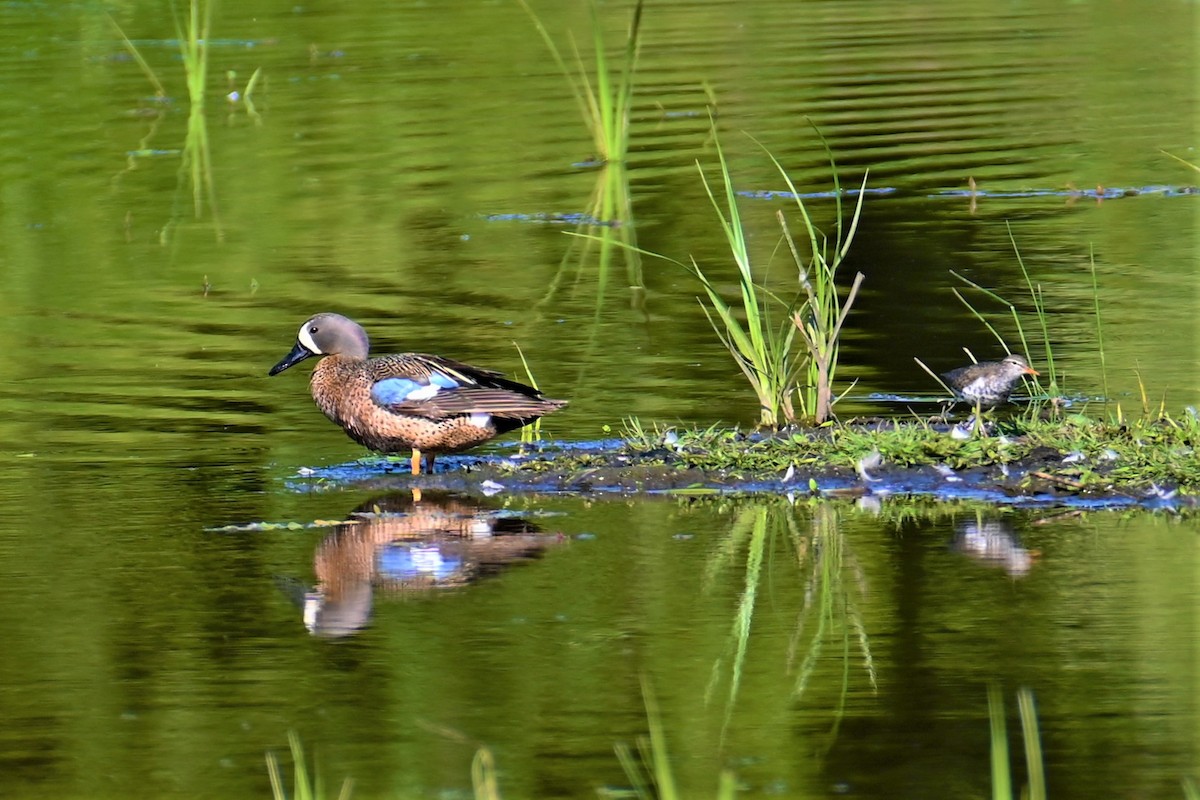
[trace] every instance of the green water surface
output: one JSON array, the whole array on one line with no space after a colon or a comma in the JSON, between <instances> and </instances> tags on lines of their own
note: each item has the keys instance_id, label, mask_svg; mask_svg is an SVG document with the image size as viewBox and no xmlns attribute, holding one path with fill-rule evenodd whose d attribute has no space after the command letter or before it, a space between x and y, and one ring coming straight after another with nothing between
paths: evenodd
<instances>
[{"instance_id":1,"label":"green water surface","mask_svg":"<svg viewBox=\"0 0 1200 800\"><path fill-rule=\"evenodd\" d=\"M711 796L722 768L736 772L745 797L988 797L987 685L1004 689L1014 734L1016 689L1036 692L1051 797L1175 797L1200 763L1196 610L1200 550L1194 521L1138 512L1040 512L886 500L880 505L557 496L475 498L485 512L522 518L553 542L472 582L420 592L370 580L369 609L345 636L314 636L305 624L305 595L335 588L318 561L335 522L376 501L377 490L345 485L316 491L297 471L363 455L311 405L302 368L267 379L307 315L329 309L362 321L377 351L422 350L519 373L518 342L544 390L572 404L545 421L549 437L594 440L632 414L661 424L753 424L759 411L699 307L695 279L668 261L601 254L567 235L599 185L629 193L619 231L644 249L699 263L732 297L735 272L695 163L715 172L710 109L738 187L753 193L786 188L753 137L778 158L802 192L830 189L828 160L806 118L820 125L849 183L873 187L847 268L866 275L843 345L844 414L908 414L892 397L936 392L913 358L943 370L1003 351L954 295L953 269L1030 309L1010 234L1045 299L1056 366L1068 391L1097 413L1141 413L1142 397L1175 413L1197 402L1195 195L1152 191L1097 200L1081 190L1186 187L1197 175L1160 151L1196 162L1195 3L1090 3L658 2L646 4L628 158L622 171L586 165L596 155L567 84L517 2L219 3L212 18L203 122L212 166L197 196L181 154L197 135L169 2L102 3L10 2L0 5L0 524L0 605L9 624L0 653L0 784L6 797L269 797L264 752L283 752L291 729L316 753L328 784L353 776L356 797L468 797L475 749L492 749L504 797L580 797L629 786L612 749L647 732L643 684L653 687L683 797ZM747 195L741 205L762 281L785 294L797 285L778 246L777 199ZM568 31L591 60L588 4L541 2L534 7L568 53ZM630 8L620 2L598 8L611 51L618 52ZM229 99L259 69L251 108ZM997 328L1015 344L1012 317L993 304ZM832 224L832 202L810 201L819 224ZM160 97L118 28L164 88ZM1095 334L1097 296L1104 325L1104 361ZM1045 368L1045 348L1031 341L1034 366Z\"/></svg>"}]
</instances>

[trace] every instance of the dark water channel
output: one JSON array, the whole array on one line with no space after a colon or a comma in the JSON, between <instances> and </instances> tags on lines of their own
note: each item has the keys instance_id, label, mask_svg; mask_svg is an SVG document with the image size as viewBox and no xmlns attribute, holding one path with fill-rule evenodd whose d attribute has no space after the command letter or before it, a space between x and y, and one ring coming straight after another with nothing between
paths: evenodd
<instances>
[{"instance_id":1,"label":"dark water channel","mask_svg":"<svg viewBox=\"0 0 1200 800\"><path fill-rule=\"evenodd\" d=\"M595 155L568 88L519 3L277 4L221 3L213 17L203 129L211 165L197 195L181 158L198 141L169 3L0 3L0 577L0 793L11 798L270 797L264 757L297 730L330 785L352 775L356 797L471 797L470 760L482 745L494 754L504 797L587 797L629 785L612 749L647 732L643 684L652 688L683 797L713 796L721 769L735 771L745 797L990 797L987 686L1002 688L1016 735L1015 691L1035 691L1051 798L1176 798L1200 764L1200 542L1193 517L1131 510L1031 509L894 496L876 500L525 494L412 496L402 476L365 485L304 475L363 455L311 405L302 368L265 378L310 313L331 309L361 320L378 350L424 350L519 373L518 342L546 392L572 404L546 421L546 436L580 442L615 435L626 417L673 425L754 424L756 404L699 308L695 278L667 261L602 256L569 236L599 185L629 196L620 234L679 261L693 256L732 298L735 272L695 163L715 167L708 111L712 103L763 282L782 293L797 285L777 251L781 177L747 132L768 147L803 192L829 190L828 159L804 118L819 124L851 185L868 169L870 193L847 270L866 274L843 344L844 415L908 413L894 398L936 392L913 358L944 370L1000 347L956 297L953 270L1014 300L1028 327L1030 302L1010 236L1044 297L1056 369L1088 414L1141 413L1142 397L1174 414L1197 403L1195 173L1161 151L1196 162L1195 2L1117 3L664 2L647 4L627 163L621 171L582 166ZM536 4L553 36L591 43L586 3ZM629 6L603 4L599 16L616 51ZM1019 336L1010 312L993 304L988 317L1010 343ZM227 98L258 70L253 109ZM820 225L832 224L833 204L817 197L810 205ZM1029 354L1046 368L1039 332Z\"/></svg>"}]
</instances>

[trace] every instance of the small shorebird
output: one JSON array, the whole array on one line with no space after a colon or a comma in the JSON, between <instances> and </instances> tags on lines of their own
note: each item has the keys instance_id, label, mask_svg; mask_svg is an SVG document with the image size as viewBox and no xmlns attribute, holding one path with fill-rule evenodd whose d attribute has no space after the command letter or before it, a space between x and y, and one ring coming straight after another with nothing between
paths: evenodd
<instances>
[{"instance_id":1,"label":"small shorebird","mask_svg":"<svg viewBox=\"0 0 1200 800\"><path fill-rule=\"evenodd\" d=\"M1030 366L1024 357L1018 354L1009 354L999 361L980 362L945 372L941 376L958 397L973 404L979 409L990 409L1007 401L1018 381L1025 375L1036 376L1040 374Z\"/></svg>"}]
</instances>

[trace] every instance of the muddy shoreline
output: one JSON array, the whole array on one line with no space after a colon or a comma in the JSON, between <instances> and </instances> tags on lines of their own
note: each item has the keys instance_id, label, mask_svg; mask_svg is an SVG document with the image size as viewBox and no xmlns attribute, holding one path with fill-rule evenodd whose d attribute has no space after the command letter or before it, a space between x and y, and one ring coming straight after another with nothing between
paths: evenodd
<instances>
[{"instance_id":1,"label":"muddy shoreline","mask_svg":"<svg viewBox=\"0 0 1200 800\"><path fill-rule=\"evenodd\" d=\"M1013 506L1059 506L1079 508L1140 508L1175 510L1196 507L1195 497L1168 486L1139 487L1074 480L1071 455L1041 447L1020 460L954 470L942 465L900 466L883 462L862 470L830 465L771 470L731 468L714 469L695 466L688 454L659 448L637 453L625 447L556 445L531 455L461 455L439 458L437 473L411 476L407 460L371 457L335 466L305 469L287 481L293 490L310 491L326 488L352 488L376 491L412 489L490 496L505 493L555 493L617 495L659 494L684 496L733 495L817 496L834 498L879 497L911 495L946 500L973 500Z\"/></svg>"}]
</instances>

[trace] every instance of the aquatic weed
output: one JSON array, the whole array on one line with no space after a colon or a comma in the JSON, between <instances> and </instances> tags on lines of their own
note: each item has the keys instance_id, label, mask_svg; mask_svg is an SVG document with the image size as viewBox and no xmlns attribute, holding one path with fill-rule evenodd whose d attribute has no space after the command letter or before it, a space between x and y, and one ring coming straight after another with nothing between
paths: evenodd
<instances>
[{"instance_id":1,"label":"aquatic weed","mask_svg":"<svg viewBox=\"0 0 1200 800\"><path fill-rule=\"evenodd\" d=\"M718 289L693 259L690 268L701 283L709 300L701 303L710 324L745 376L758 400L760 410L759 421L761 426L774 427L793 422L796 416L792 399L798 388L799 376L805 364L804 356L794 350L793 346L799 326L792 324L793 304L784 304L784 314L772 319L771 305L779 300L759 287L755 280L749 251L737 201L738 196L713 121L714 142L724 191L723 202L719 200L701 166L697 164L707 194L715 210L737 268L740 305L736 309L725 301Z\"/></svg>"},{"instance_id":2,"label":"aquatic weed","mask_svg":"<svg viewBox=\"0 0 1200 800\"><path fill-rule=\"evenodd\" d=\"M847 316L864 279L864 274L858 271L843 300L836 283L837 272L848 253L856 233L866 192L868 173L864 173L852 214L847 224L842 205L843 193L837 166L832 150L818 128L813 125L828 157L834 189L835 211L835 231L833 243L816 228L799 192L783 167L770 152L763 148L787 185L803 220L808 242L808 257L802 256L789 229L782 211L777 214L784 239L793 258L806 299L792 314L792 320L808 348L807 379L799 394L802 416L818 426L831 418L833 406L840 397L834 397L833 383L838 363L840 335Z\"/></svg>"},{"instance_id":3,"label":"aquatic weed","mask_svg":"<svg viewBox=\"0 0 1200 800\"><path fill-rule=\"evenodd\" d=\"M994 800L1013 800L1013 779L1011 773L1002 691L994 684L989 684L987 693L991 736L991 749L992 796ZM1020 797L1030 800L1047 800L1043 759L1035 703L1032 690L1023 686L1017 691L1018 707L1022 730L1029 784L1020 792Z\"/></svg>"},{"instance_id":4,"label":"aquatic weed","mask_svg":"<svg viewBox=\"0 0 1200 800\"><path fill-rule=\"evenodd\" d=\"M713 137L724 190L724 201L719 201L702 169L701 175L737 267L741 304L738 310L728 304L694 260L691 266L709 297L704 309L710 323L748 380L760 403L760 424L768 428L792 423L799 418L820 425L829 420L837 400L832 387L838 364L840 335L864 277L860 272L843 298L836 283L837 270L847 255L857 229L867 182L865 174L852 214L848 221L842 207L843 193L834 157L823 136L816 130L829 157L836 205L834 242L816 228L798 190L779 161L763 147L793 196L807 232L807 255L802 255L781 211L777 215L784 242L793 260L801 290L790 302L781 299L756 284L732 179L713 121ZM773 303L783 307L782 322L773 321L771 311ZM797 333L808 351L804 354L794 347ZM799 400L799 415L792 398Z\"/></svg>"},{"instance_id":5,"label":"aquatic weed","mask_svg":"<svg viewBox=\"0 0 1200 800\"><path fill-rule=\"evenodd\" d=\"M314 768L313 775L310 779L300 738L296 731L288 731L289 748L294 762L294 771L292 800L323 800L327 796L318 770ZM285 787L279 763L274 753L268 751L265 756L274 800L290 800ZM338 795L338 800L349 800L353 786L352 778L346 777Z\"/></svg>"},{"instance_id":6,"label":"aquatic weed","mask_svg":"<svg viewBox=\"0 0 1200 800\"><path fill-rule=\"evenodd\" d=\"M642 683L643 700L647 714L648 735L637 739L637 752L626 743L620 742L613 746L618 759L632 786L632 794L641 800L676 800L684 796L677 786L668 751L665 731L655 695L648 679L643 676ZM737 790L736 780L731 770L723 769L720 774L716 796L716 800L733 800Z\"/></svg>"}]
</instances>

